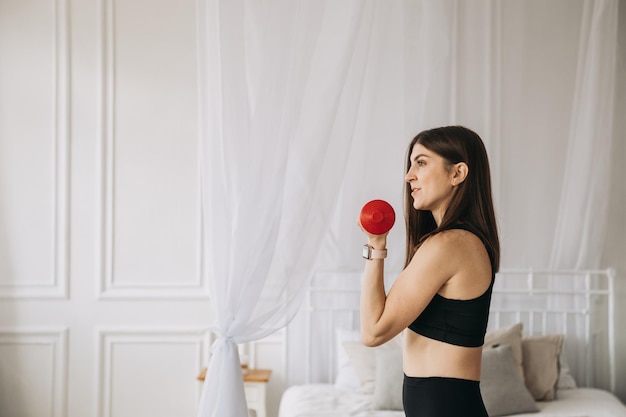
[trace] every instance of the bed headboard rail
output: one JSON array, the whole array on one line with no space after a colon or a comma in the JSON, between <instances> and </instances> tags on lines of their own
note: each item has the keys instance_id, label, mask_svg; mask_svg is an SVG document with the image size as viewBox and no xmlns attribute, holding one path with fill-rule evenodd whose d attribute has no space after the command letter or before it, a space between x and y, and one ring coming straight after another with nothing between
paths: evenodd
<instances>
[{"instance_id":1,"label":"bed headboard rail","mask_svg":"<svg viewBox=\"0 0 626 417\"><path fill-rule=\"evenodd\" d=\"M614 291L615 269L593 270L551 270L511 269L503 270L496 275L489 319L489 330L508 326L519 322L523 323L525 336L553 334L565 334L565 346L564 355L579 386L593 386L615 391L615 318ZM307 293L306 338L306 382L332 382L336 376L337 329L357 331L359 327L359 298L361 273L324 272L316 274ZM388 274L387 289L397 274Z\"/></svg>"}]
</instances>

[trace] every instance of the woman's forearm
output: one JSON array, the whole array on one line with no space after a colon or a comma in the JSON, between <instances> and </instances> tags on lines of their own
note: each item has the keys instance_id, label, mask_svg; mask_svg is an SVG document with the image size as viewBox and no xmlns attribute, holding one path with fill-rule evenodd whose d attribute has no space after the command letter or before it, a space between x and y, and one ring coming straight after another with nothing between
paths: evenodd
<instances>
[{"instance_id":1,"label":"woman's forearm","mask_svg":"<svg viewBox=\"0 0 626 417\"><path fill-rule=\"evenodd\" d=\"M365 261L365 266L362 281L360 308L361 330L361 334L362 342L368 346L375 346L381 343L379 339L381 332L379 320L384 312L386 296L384 284L384 259L371 259ZM374 249L386 249L386 239L368 239L368 244Z\"/></svg>"}]
</instances>

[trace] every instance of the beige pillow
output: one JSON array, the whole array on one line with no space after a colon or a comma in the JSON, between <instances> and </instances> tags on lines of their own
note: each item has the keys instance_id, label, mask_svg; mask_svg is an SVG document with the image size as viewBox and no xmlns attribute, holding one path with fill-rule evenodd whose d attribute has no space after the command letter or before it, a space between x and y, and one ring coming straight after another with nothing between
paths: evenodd
<instances>
[{"instance_id":1,"label":"beige pillow","mask_svg":"<svg viewBox=\"0 0 626 417\"><path fill-rule=\"evenodd\" d=\"M536 336L530 336L522 339L523 366L526 386L536 400L543 401L549 401L555 399L555 393L559 377L559 360L565 335L555 334L554 335Z\"/></svg>"},{"instance_id":2,"label":"beige pillow","mask_svg":"<svg viewBox=\"0 0 626 417\"><path fill-rule=\"evenodd\" d=\"M535 412L539 410L532 396L526 387L518 371L509 345L501 345L494 348L483 349L482 358L480 387L483 400L488 413L492 417Z\"/></svg>"},{"instance_id":3,"label":"beige pillow","mask_svg":"<svg viewBox=\"0 0 626 417\"><path fill-rule=\"evenodd\" d=\"M507 327L493 330L486 332L483 349L493 348L502 345L507 345L511 346L512 353L516 368L523 381L525 377L524 370L522 365L523 361L522 348L522 339L523 323L517 323Z\"/></svg>"}]
</instances>

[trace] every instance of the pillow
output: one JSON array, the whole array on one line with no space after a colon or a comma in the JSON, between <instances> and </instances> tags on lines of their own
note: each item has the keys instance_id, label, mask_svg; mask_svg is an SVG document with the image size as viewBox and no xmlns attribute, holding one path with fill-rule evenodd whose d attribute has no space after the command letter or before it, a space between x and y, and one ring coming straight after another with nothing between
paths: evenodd
<instances>
[{"instance_id":1,"label":"pillow","mask_svg":"<svg viewBox=\"0 0 626 417\"><path fill-rule=\"evenodd\" d=\"M561 333L552 335L525 337L522 341L523 364L526 386L536 400L545 401L549 401L554 399L559 376L559 358L561 353L564 337Z\"/></svg>"},{"instance_id":2,"label":"pillow","mask_svg":"<svg viewBox=\"0 0 626 417\"><path fill-rule=\"evenodd\" d=\"M340 329L339 327L336 331L336 347L337 375L335 381L335 387L347 390L355 390L360 388L360 381L351 363L343 344L347 341L355 342L360 341L360 332L356 330Z\"/></svg>"},{"instance_id":3,"label":"pillow","mask_svg":"<svg viewBox=\"0 0 626 417\"><path fill-rule=\"evenodd\" d=\"M483 349L493 348L499 345L508 345L511 347L514 360L518 371L523 381L525 377L522 362L522 337L523 323L517 323L507 327L486 332Z\"/></svg>"},{"instance_id":4,"label":"pillow","mask_svg":"<svg viewBox=\"0 0 626 417\"><path fill-rule=\"evenodd\" d=\"M345 349L352 365L359 379L362 392L366 394L374 394L376 379L376 351L392 347L401 348L401 337L397 337L380 346L374 348L365 346L360 341L356 342L352 342L348 341L343 343Z\"/></svg>"},{"instance_id":5,"label":"pillow","mask_svg":"<svg viewBox=\"0 0 626 417\"><path fill-rule=\"evenodd\" d=\"M540 411L531 394L526 387L518 371L512 347L508 345L501 345L497 347L483 349L482 358L480 387L483 401L490 417L519 414Z\"/></svg>"},{"instance_id":6,"label":"pillow","mask_svg":"<svg viewBox=\"0 0 626 417\"><path fill-rule=\"evenodd\" d=\"M399 345L391 343L374 349L376 361L375 368L375 375L374 398L373 409L378 410L398 410L403 411L402 392L404 379L402 349Z\"/></svg>"},{"instance_id":7,"label":"pillow","mask_svg":"<svg viewBox=\"0 0 626 417\"><path fill-rule=\"evenodd\" d=\"M559 369L560 367L559 378L557 384L557 391L560 390L573 389L577 388L577 384L570 370L569 364L566 358L565 351L565 340L564 345L562 349L561 355L559 357Z\"/></svg>"},{"instance_id":8,"label":"pillow","mask_svg":"<svg viewBox=\"0 0 626 417\"><path fill-rule=\"evenodd\" d=\"M375 378L375 353L374 348L368 347L364 345L359 341L345 341L343 346L358 377L361 389L363 393L370 394L374 394Z\"/></svg>"}]
</instances>

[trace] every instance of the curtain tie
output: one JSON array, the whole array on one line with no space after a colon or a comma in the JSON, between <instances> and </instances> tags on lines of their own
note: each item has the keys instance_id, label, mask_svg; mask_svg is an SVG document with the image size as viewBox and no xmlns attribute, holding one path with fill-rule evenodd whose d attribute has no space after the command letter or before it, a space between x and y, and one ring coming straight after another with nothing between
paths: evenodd
<instances>
[{"instance_id":1,"label":"curtain tie","mask_svg":"<svg viewBox=\"0 0 626 417\"><path fill-rule=\"evenodd\" d=\"M217 340L213 343L210 349L210 353L215 353L217 350L225 345L227 346L230 345L234 345L235 349L237 347L236 344L231 336L219 336Z\"/></svg>"}]
</instances>

